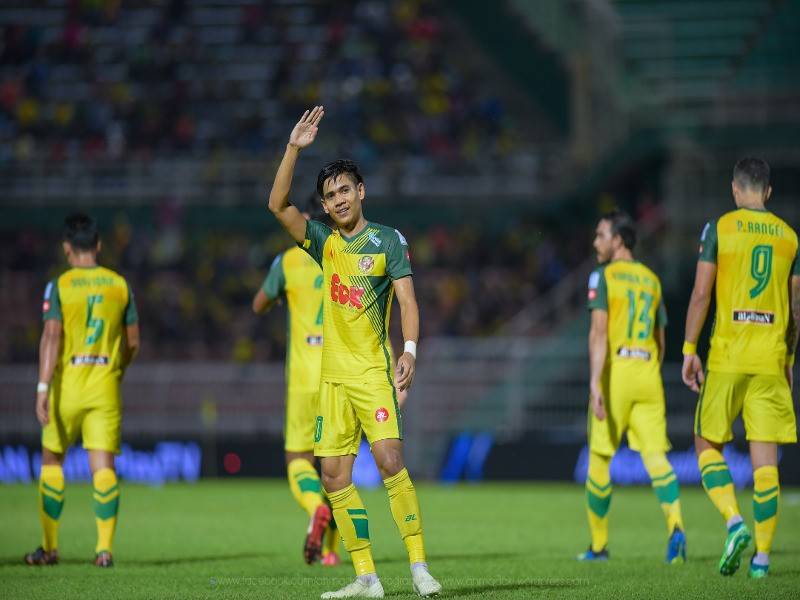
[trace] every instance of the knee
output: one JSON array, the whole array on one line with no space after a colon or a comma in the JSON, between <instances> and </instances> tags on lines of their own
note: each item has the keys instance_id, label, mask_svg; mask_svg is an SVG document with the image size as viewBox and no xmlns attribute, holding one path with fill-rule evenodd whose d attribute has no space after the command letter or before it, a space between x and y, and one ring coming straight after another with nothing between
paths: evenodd
<instances>
[{"instance_id":1,"label":"knee","mask_svg":"<svg viewBox=\"0 0 800 600\"><path fill-rule=\"evenodd\" d=\"M376 456L376 463L383 479L394 476L404 468L404 462L400 452L392 450L381 454L380 457Z\"/></svg>"},{"instance_id":2,"label":"knee","mask_svg":"<svg viewBox=\"0 0 800 600\"><path fill-rule=\"evenodd\" d=\"M329 471L323 470L321 479L324 490L328 493L333 493L343 489L350 485L351 481L349 474L341 472L328 470Z\"/></svg>"}]
</instances>

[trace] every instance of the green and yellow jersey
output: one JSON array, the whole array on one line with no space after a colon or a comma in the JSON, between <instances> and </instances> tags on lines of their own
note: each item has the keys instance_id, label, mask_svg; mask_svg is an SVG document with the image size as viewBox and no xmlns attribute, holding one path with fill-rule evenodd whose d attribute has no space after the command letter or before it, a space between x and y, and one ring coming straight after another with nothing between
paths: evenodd
<instances>
[{"instance_id":1,"label":"green and yellow jersey","mask_svg":"<svg viewBox=\"0 0 800 600\"><path fill-rule=\"evenodd\" d=\"M262 290L271 301L285 295L287 302L287 344L286 377L289 392L317 392L319 388L321 367L323 340L323 276L320 267L308 254L298 247L293 247L278 255L273 262L262 286Z\"/></svg>"},{"instance_id":2,"label":"green and yellow jersey","mask_svg":"<svg viewBox=\"0 0 800 600\"><path fill-rule=\"evenodd\" d=\"M43 316L44 321L54 319L62 322L63 331L61 351L54 374L54 382L73 393L82 390L93 389L111 382L119 382L124 364L123 354L128 349L124 347L125 327L139 321L133 295L125 279L110 269L98 266L89 268L73 268L48 283L44 293Z\"/></svg>"},{"instance_id":3,"label":"green and yellow jersey","mask_svg":"<svg viewBox=\"0 0 800 600\"><path fill-rule=\"evenodd\" d=\"M706 224L701 237L699 260L717 264L715 291L716 313L712 332L708 366L710 371L732 373L777 375L783 373L787 350L786 335L790 314L788 290L791 274L800 275L800 263L798 259L798 237L794 230L782 220L766 210L738 209L727 213L717 220Z\"/></svg>"},{"instance_id":4,"label":"green and yellow jersey","mask_svg":"<svg viewBox=\"0 0 800 600\"><path fill-rule=\"evenodd\" d=\"M589 277L588 308L608 311L608 345L607 366L627 368L645 372L648 376L661 371L655 332L656 328L667 326L667 320L660 280L648 267L637 261L618 260L599 267Z\"/></svg>"},{"instance_id":5,"label":"green and yellow jersey","mask_svg":"<svg viewBox=\"0 0 800 600\"><path fill-rule=\"evenodd\" d=\"M349 238L319 222L311 220L307 226L305 240L301 245L322 267L324 283L323 319L324 343L322 361L322 380L337 383L365 383L373 381L393 381L391 353L388 330L393 293L392 281L412 275L407 242L397 230L370 222L361 232Z\"/></svg>"}]
</instances>

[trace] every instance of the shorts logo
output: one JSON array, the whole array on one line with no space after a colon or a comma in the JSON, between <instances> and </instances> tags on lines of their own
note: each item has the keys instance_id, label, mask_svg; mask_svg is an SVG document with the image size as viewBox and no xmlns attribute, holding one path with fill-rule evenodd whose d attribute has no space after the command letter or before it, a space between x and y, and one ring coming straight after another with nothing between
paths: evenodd
<instances>
[{"instance_id":1,"label":"shorts logo","mask_svg":"<svg viewBox=\"0 0 800 600\"><path fill-rule=\"evenodd\" d=\"M373 269L374 263L374 259L368 255L364 255L358 262L358 266L359 270L363 273L369 273Z\"/></svg>"},{"instance_id":2,"label":"shorts logo","mask_svg":"<svg viewBox=\"0 0 800 600\"><path fill-rule=\"evenodd\" d=\"M386 408L380 407L382 408L377 409L375 413L375 420L379 423L386 422L389 418L389 414Z\"/></svg>"},{"instance_id":3,"label":"shorts logo","mask_svg":"<svg viewBox=\"0 0 800 600\"><path fill-rule=\"evenodd\" d=\"M323 420L323 416L317 416L316 421L314 439L315 442L319 442L322 436Z\"/></svg>"},{"instance_id":4,"label":"shorts logo","mask_svg":"<svg viewBox=\"0 0 800 600\"><path fill-rule=\"evenodd\" d=\"M766 325L771 325L775 322L775 317L774 313L749 310L733 310L733 321L743 323L752 323Z\"/></svg>"},{"instance_id":5,"label":"shorts logo","mask_svg":"<svg viewBox=\"0 0 800 600\"><path fill-rule=\"evenodd\" d=\"M361 299L365 291L364 287L352 286L342 284L340 276L334 272L331 279L331 286L330 290L331 300L342 305L349 305L358 309L364 309Z\"/></svg>"}]
</instances>

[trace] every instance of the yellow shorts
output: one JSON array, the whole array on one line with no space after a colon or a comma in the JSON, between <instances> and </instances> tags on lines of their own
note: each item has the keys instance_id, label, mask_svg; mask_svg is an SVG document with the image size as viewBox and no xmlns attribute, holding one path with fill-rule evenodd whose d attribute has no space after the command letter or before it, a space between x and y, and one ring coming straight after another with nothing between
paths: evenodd
<instances>
[{"instance_id":1,"label":"yellow shorts","mask_svg":"<svg viewBox=\"0 0 800 600\"><path fill-rule=\"evenodd\" d=\"M298 391L288 390L286 401L286 414L284 432L285 443L284 447L286 452L311 452L314 447L315 420L317 413L318 392Z\"/></svg>"},{"instance_id":2,"label":"yellow shorts","mask_svg":"<svg viewBox=\"0 0 800 600\"><path fill-rule=\"evenodd\" d=\"M58 384L51 388L49 399L49 408L50 420L42 431L42 446L57 454L63 454L73 445L80 433L83 447L87 450L100 450L120 454L121 430L121 398L119 382L115 382L96 387L88 394L82 390L69 390Z\"/></svg>"},{"instance_id":3,"label":"yellow shorts","mask_svg":"<svg viewBox=\"0 0 800 600\"><path fill-rule=\"evenodd\" d=\"M315 422L314 439L314 452L316 456L342 456L357 453L363 430L370 444L383 439L402 439L402 424L394 387L387 381L382 382L360 383L335 383L323 381L320 390L318 412Z\"/></svg>"},{"instance_id":4,"label":"yellow shorts","mask_svg":"<svg viewBox=\"0 0 800 600\"><path fill-rule=\"evenodd\" d=\"M590 408L588 418L588 435L590 451L605 456L613 456L620 445L623 434L627 433L628 443L630 448L643 454L668 451L671 447L667 436L664 393L660 374L646 377L630 377L630 370L620 370L604 377L603 386L606 414L606 418L601 421L596 418Z\"/></svg>"},{"instance_id":5,"label":"yellow shorts","mask_svg":"<svg viewBox=\"0 0 800 600\"><path fill-rule=\"evenodd\" d=\"M733 439L732 425L737 416L742 413L747 440L780 443L797 443L796 422L791 391L784 375L767 375L708 372L700 393L696 409L694 430L696 435L715 443L724 443Z\"/></svg>"}]
</instances>

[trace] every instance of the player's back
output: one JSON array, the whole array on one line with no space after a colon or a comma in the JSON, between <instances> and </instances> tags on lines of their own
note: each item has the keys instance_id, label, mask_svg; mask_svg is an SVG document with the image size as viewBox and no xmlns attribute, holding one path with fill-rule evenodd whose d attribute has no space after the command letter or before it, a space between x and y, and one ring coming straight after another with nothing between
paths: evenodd
<instances>
[{"instance_id":1,"label":"player's back","mask_svg":"<svg viewBox=\"0 0 800 600\"><path fill-rule=\"evenodd\" d=\"M613 369L633 370L649 376L659 372L660 364L656 336L656 328L666 326L666 313L663 305L660 279L647 267L639 261L616 260L606 265L601 274L605 279L607 297L609 362Z\"/></svg>"},{"instance_id":2,"label":"player's back","mask_svg":"<svg viewBox=\"0 0 800 600\"><path fill-rule=\"evenodd\" d=\"M704 231L700 259L718 264L715 289L717 306L708 364L710 370L721 372L763 374L782 374L786 352L785 336L790 315L788 292L789 281L798 252L798 238L794 230L781 219L769 211L742 208L727 213L715 222L710 222Z\"/></svg>"},{"instance_id":3,"label":"player's back","mask_svg":"<svg viewBox=\"0 0 800 600\"><path fill-rule=\"evenodd\" d=\"M62 387L71 391L88 390L95 386L119 379L121 375L123 346L126 325L136 322L137 315L130 289L125 279L112 270L100 266L83 268L72 268L47 284L43 309L45 319L55 318L61 320L63 327L62 347L55 376L60 379Z\"/></svg>"},{"instance_id":4,"label":"player's back","mask_svg":"<svg viewBox=\"0 0 800 600\"><path fill-rule=\"evenodd\" d=\"M308 389L316 392L319 386L322 354L323 310L323 278L322 271L317 262L299 247L293 247L281 254L283 285L288 307L287 363L286 370L289 389Z\"/></svg>"}]
</instances>

